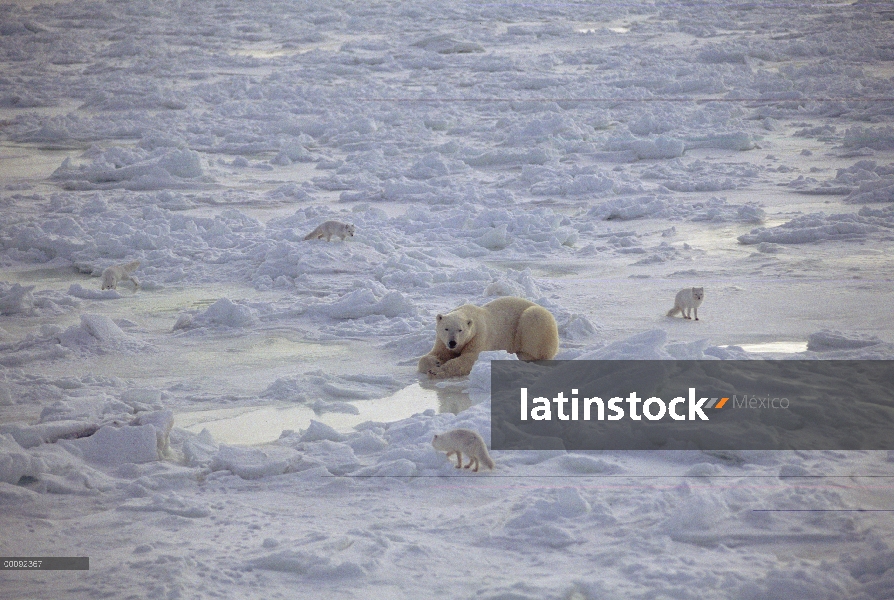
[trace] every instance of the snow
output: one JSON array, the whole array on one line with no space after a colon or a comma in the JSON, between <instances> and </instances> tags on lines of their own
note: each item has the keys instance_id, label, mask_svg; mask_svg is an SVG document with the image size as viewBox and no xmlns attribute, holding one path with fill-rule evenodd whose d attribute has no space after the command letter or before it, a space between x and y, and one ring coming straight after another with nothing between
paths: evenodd
<instances>
[{"instance_id":1,"label":"snow","mask_svg":"<svg viewBox=\"0 0 894 600\"><path fill-rule=\"evenodd\" d=\"M187 314L181 315L174 325L174 329L183 329L195 327L209 327L218 326L239 328L240 327L249 327L257 323L257 319L250 307L232 302L227 298L220 298L205 310L194 316Z\"/></svg>"},{"instance_id":2,"label":"snow","mask_svg":"<svg viewBox=\"0 0 894 600\"><path fill-rule=\"evenodd\" d=\"M744 244L774 243L783 244L793 244L810 243L827 240L851 240L875 237L890 238L890 232L894 227L894 211L890 206L880 210L863 207L855 214L841 214L827 215L821 212L802 216L774 228L759 228L739 237L739 241Z\"/></svg>"},{"instance_id":3,"label":"snow","mask_svg":"<svg viewBox=\"0 0 894 600\"><path fill-rule=\"evenodd\" d=\"M891 452L612 452L564 452L556 439L533 451L494 451L495 471L459 471L430 446L433 434L469 427L490 441L490 361L516 359L503 351L483 353L468 378L435 383L416 373L416 360L432 348L435 316L460 305L516 294L549 308L560 327L560 359L894 359L894 322L891 318L894 170L890 10L877 2L821 2L803 6L764 2L493 3L240 1L46 2L15 0L0 11L0 489L3 556L90 556L90 570L65 574L3 571L3 597L506 598L890 599L894 594L891 512L891 502ZM705 286L699 323L665 317L679 288ZM136 260L139 285L99 290L104 268ZM329 218L356 225L348 240L304 242L304 235Z\"/></svg>"},{"instance_id":4,"label":"snow","mask_svg":"<svg viewBox=\"0 0 894 600\"><path fill-rule=\"evenodd\" d=\"M157 432L154 426L148 424L143 426L121 427L104 426L88 437L78 439L66 442L58 442L64 448L70 451L73 455L81 457L85 460L111 466L133 463L142 463L155 461L159 459L159 454L157 450Z\"/></svg>"},{"instance_id":5,"label":"snow","mask_svg":"<svg viewBox=\"0 0 894 600\"><path fill-rule=\"evenodd\" d=\"M26 287L17 283L12 285L5 285L0 298L0 314L9 315L27 313L33 309L33 304L34 300L32 292L36 286L30 286Z\"/></svg>"}]
</instances>

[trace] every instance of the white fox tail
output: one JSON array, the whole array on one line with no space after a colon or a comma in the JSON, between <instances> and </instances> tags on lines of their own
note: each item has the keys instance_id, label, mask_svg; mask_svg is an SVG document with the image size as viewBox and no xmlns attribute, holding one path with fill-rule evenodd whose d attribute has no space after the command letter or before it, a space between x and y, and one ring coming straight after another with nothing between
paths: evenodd
<instances>
[{"instance_id":1,"label":"white fox tail","mask_svg":"<svg viewBox=\"0 0 894 600\"><path fill-rule=\"evenodd\" d=\"M667 316L670 317L674 316L682 312L682 309L676 306L675 307L671 309L667 312Z\"/></svg>"},{"instance_id":2,"label":"white fox tail","mask_svg":"<svg viewBox=\"0 0 894 600\"><path fill-rule=\"evenodd\" d=\"M123 266L124 271L129 274L138 268L140 264L140 260L136 260L131 262L124 265Z\"/></svg>"}]
</instances>

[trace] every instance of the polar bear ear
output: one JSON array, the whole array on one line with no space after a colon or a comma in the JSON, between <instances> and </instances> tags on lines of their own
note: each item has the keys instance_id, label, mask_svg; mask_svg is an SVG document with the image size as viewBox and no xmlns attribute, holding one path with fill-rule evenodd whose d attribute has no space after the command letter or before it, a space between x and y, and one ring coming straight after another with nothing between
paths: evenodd
<instances>
[{"instance_id":1,"label":"polar bear ear","mask_svg":"<svg viewBox=\"0 0 894 600\"><path fill-rule=\"evenodd\" d=\"M443 319L443 315L442 314L438 314L437 317L437 321L441 321Z\"/></svg>"}]
</instances>

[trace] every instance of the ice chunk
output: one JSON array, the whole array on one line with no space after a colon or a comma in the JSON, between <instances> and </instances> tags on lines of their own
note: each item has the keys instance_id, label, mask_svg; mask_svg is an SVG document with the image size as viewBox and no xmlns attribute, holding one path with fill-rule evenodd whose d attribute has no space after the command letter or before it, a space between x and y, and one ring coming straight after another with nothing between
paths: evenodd
<instances>
[{"instance_id":1,"label":"ice chunk","mask_svg":"<svg viewBox=\"0 0 894 600\"><path fill-rule=\"evenodd\" d=\"M866 238L870 234L881 232L890 227L894 221L894 212L887 214L880 211L878 215L868 210L862 210L857 214L845 214L827 215L821 212L798 217L777 227L767 228L758 228L737 238L741 244L759 244L765 242L781 244L793 244L812 243L827 240L857 240Z\"/></svg>"},{"instance_id":2,"label":"ice chunk","mask_svg":"<svg viewBox=\"0 0 894 600\"><path fill-rule=\"evenodd\" d=\"M36 286L23 286L17 283L10 286L4 283L0 282L0 314L4 315L25 314L31 313L33 309L34 299L32 292Z\"/></svg>"},{"instance_id":3,"label":"ice chunk","mask_svg":"<svg viewBox=\"0 0 894 600\"><path fill-rule=\"evenodd\" d=\"M416 308L409 299L399 292L395 291L388 292L379 299L371 289L359 289L346 294L334 302L326 304L318 304L311 309L334 319L357 319L374 315L382 315L389 318L404 316L414 316L418 313Z\"/></svg>"},{"instance_id":4,"label":"ice chunk","mask_svg":"<svg viewBox=\"0 0 894 600\"><path fill-rule=\"evenodd\" d=\"M157 444L158 455L164 457L167 453L169 449L169 435L174 423L173 410L164 410L160 411L139 413L135 420L135 425L150 425L155 428Z\"/></svg>"},{"instance_id":5,"label":"ice chunk","mask_svg":"<svg viewBox=\"0 0 894 600\"><path fill-rule=\"evenodd\" d=\"M199 434L194 437L189 437L184 440L182 444L182 449L188 465L192 467L209 465L214 459L219 449L218 445L214 441L212 436L207 429L203 429Z\"/></svg>"},{"instance_id":6,"label":"ice chunk","mask_svg":"<svg viewBox=\"0 0 894 600\"><path fill-rule=\"evenodd\" d=\"M0 425L0 434L6 434L10 436L24 448L31 448L46 443L51 443L61 439L75 439L87 437L95 434L99 426L88 421L78 420L57 420L35 425L7 424Z\"/></svg>"},{"instance_id":7,"label":"ice chunk","mask_svg":"<svg viewBox=\"0 0 894 600\"><path fill-rule=\"evenodd\" d=\"M12 484L17 484L23 476L35 477L39 471L39 465L15 440L11 435L0 433L0 482Z\"/></svg>"},{"instance_id":8,"label":"ice chunk","mask_svg":"<svg viewBox=\"0 0 894 600\"><path fill-rule=\"evenodd\" d=\"M612 139L607 145L606 149L613 152L626 151L632 152L639 159L670 159L682 156L684 152L685 146L683 141L669 136L660 135L653 138L637 138L629 137Z\"/></svg>"},{"instance_id":9,"label":"ice chunk","mask_svg":"<svg viewBox=\"0 0 894 600\"><path fill-rule=\"evenodd\" d=\"M118 299L123 298L123 295L115 289L99 290L101 289L91 289L85 288L79 284L75 283L69 287L68 294L83 299L97 300L110 299Z\"/></svg>"},{"instance_id":10,"label":"ice chunk","mask_svg":"<svg viewBox=\"0 0 894 600\"><path fill-rule=\"evenodd\" d=\"M161 147L150 151L139 148L130 149L114 148L97 153L92 164L74 167L68 157L54 173L51 178L61 182L64 187L75 190L92 190L122 188L130 190L156 190L174 188L193 187L204 172L199 154L193 150Z\"/></svg>"},{"instance_id":11,"label":"ice chunk","mask_svg":"<svg viewBox=\"0 0 894 600\"><path fill-rule=\"evenodd\" d=\"M883 343L879 337L859 334L847 334L837 331L824 330L808 335L807 350L814 352L820 352L838 350L849 350L863 348Z\"/></svg>"},{"instance_id":12,"label":"ice chunk","mask_svg":"<svg viewBox=\"0 0 894 600\"><path fill-rule=\"evenodd\" d=\"M300 442L314 442L324 440L328 440L337 442L341 442L345 440L345 436L334 429L330 426L315 420L311 420L309 426L302 434L300 438Z\"/></svg>"},{"instance_id":13,"label":"ice chunk","mask_svg":"<svg viewBox=\"0 0 894 600\"><path fill-rule=\"evenodd\" d=\"M293 463L297 462L301 459L294 450L284 447L268 447L266 452L259 449L228 446L221 445L210 466L212 471L227 470L244 479L256 479L273 475L279 475L289 471Z\"/></svg>"},{"instance_id":14,"label":"ice chunk","mask_svg":"<svg viewBox=\"0 0 894 600\"><path fill-rule=\"evenodd\" d=\"M119 427L107 426L101 427L96 433L91 436L74 440L64 440L58 443L89 461L104 465L113 466L129 463L142 463L155 461L159 459L158 446L158 438L155 426L148 425Z\"/></svg>"},{"instance_id":15,"label":"ice chunk","mask_svg":"<svg viewBox=\"0 0 894 600\"><path fill-rule=\"evenodd\" d=\"M655 329L637 334L623 340L617 341L579 356L578 360L665 360L671 358L670 354L664 350L667 334L664 330Z\"/></svg>"},{"instance_id":16,"label":"ice chunk","mask_svg":"<svg viewBox=\"0 0 894 600\"><path fill-rule=\"evenodd\" d=\"M478 43L457 40L446 34L440 34L424 38L412 44L413 46L421 48L431 52L435 52L441 54L452 54L467 53L484 52L484 48Z\"/></svg>"},{"instance_id":17,"label":"ice chunk","mask_svg":"<svg viewBox=\"0 0 894 600\"><path fill-rule=\"evenodd\" d=\"M257 324L257 318L254 310L245 305L235 303L227 298L221 298L202 312L194 316L186 314L180 316L174 326L174 330L192 328L216 326L239 328L249 327Z\"/></svg>"},{"instance_id":18,"label":"ice chunk","mask_svg":"<svg viewBox=\"0 0 894 600\"><path fill-rule=\"evenodd\" d=\"M158 511L186 518L203 518L211 515L208 507L191 499L184 498L170 491L167 495L156 494L147 502L141 499L128 501L119 506L119 510L150 512Z\"/></svg>"}]
</instances>

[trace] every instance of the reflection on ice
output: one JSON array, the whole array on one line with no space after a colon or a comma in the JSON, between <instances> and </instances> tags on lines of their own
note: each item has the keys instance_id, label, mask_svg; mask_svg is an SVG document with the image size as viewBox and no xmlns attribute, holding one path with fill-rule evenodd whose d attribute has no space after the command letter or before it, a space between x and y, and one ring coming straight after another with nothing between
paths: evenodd
<instances>
[{"instance_id":1,"label":"reflection on ice","mask_svg":"<svg viewBox=\"0 0 894 600\"><path fill-rule=\"evenodd\" d=\"M630 27L614 26L612 27L606 27L605 30L615 33L624 34L630 31ZM588 34L597 33L603 29L595 27L591 27L589 28L578 28L576 31L580 33Z\"/></svg>"},{"instance_id":2,"label":"reflection on ice","mask_svg":"<svg viewBox=\"0 0 894 600\"><path fill-rule=\"evenodd\" d=\"M391 422L431 409L440 412L450 412L455 414L472 406L468 394L452 389L433 388L415 383L388 397L376 400L354 402L357 413L331 412L317 414L309 406L269 406L255 409L246 407L179 413L175 415L175 425L197 434L206 428L217 442L226 444L247 445L268 443L278 439L283 431L306 429L312 419L322 422L340 431L347 431L366 421Z\"/></svg>"},{"instance_id":3,"label":"reflection on ice","mask_svg":"<svg viewBox=\"0 0 894 600\"><path fill-rule=\"evenodd\" d=\"M807 351L807 342L793 341L779 341L773 342L750 344L739 344L738 346L747 352L758 353L778 353L785 354L798 353Z\"/></svg>"}]
</instances>

